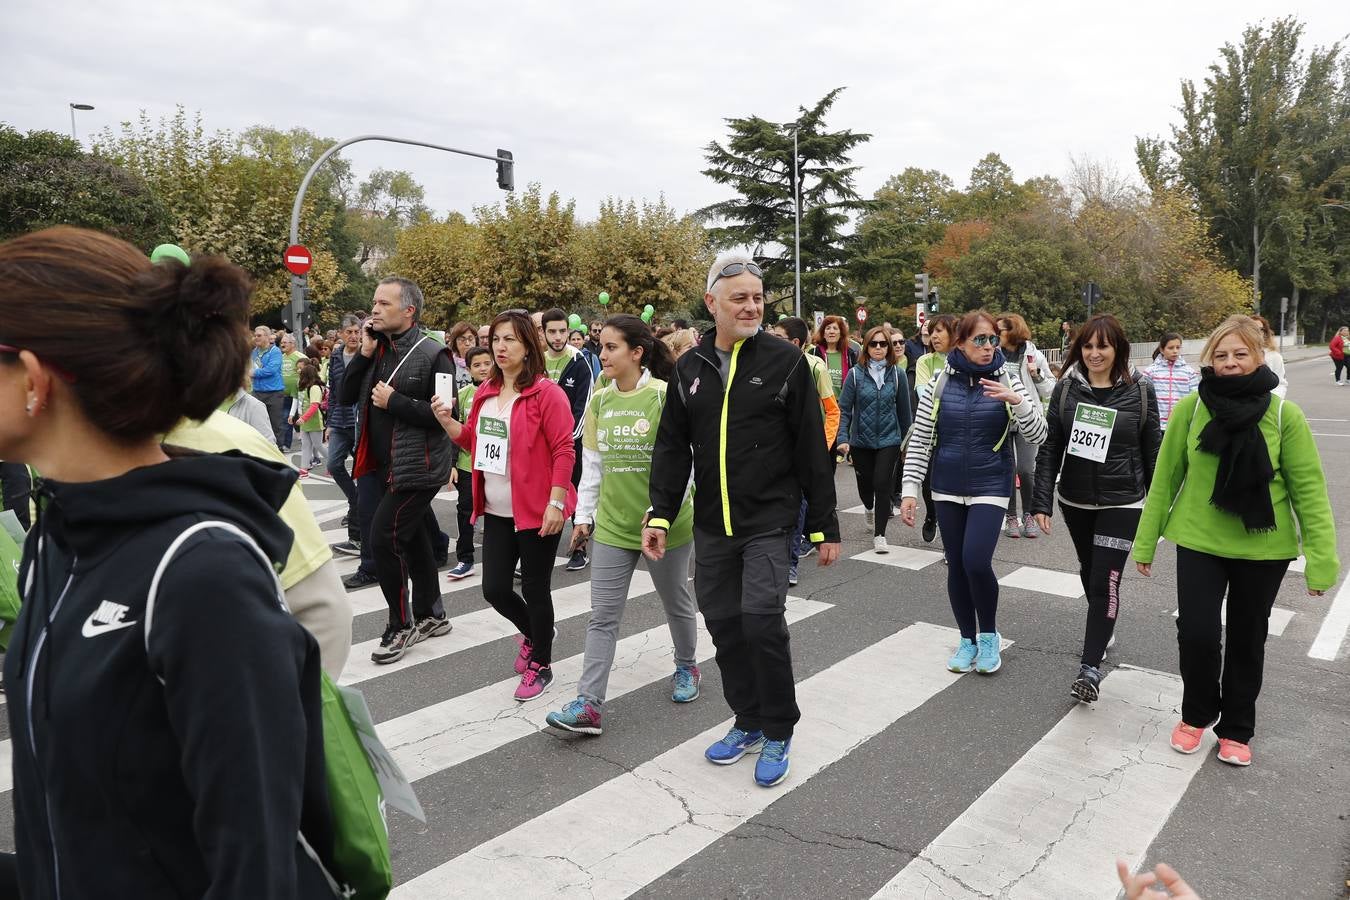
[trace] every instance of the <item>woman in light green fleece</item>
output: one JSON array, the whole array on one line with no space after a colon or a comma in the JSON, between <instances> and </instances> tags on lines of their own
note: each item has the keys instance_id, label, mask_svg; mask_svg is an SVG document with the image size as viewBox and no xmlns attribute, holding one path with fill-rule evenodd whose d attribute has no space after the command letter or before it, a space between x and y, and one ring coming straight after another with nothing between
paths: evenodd
<instances>
[{"instance_id":1,"label":"woman in light green fleece","mask_svg":"<svg viewBox=\"0 0 1350 900\"><path fill-rule=\"evenodd\" d=\"M1235 765L1250 765L1256 698L1260 690L1269 615L1289 563L1304 552L1308 593L1319 597L1336 583L1339 572L1334 522L1319 454L1305 416L1297 406L1271 394L1279 380L1265 365L1261 328L1247 316L1231 316L1211 334L1202 354L1202 376L1199 389L1176 403L1157 460L1153 481L1134 540L1133 554L1141 574L1150 575L1159 535L1177 544L1178 639L1183 690L1182 716L1171 736L1172 748L1187 754L1198 751L1205 729L1215 722L1219 760ZM1227 636L1219 616L1227 594Z\"/></svg>"}]
</instances>

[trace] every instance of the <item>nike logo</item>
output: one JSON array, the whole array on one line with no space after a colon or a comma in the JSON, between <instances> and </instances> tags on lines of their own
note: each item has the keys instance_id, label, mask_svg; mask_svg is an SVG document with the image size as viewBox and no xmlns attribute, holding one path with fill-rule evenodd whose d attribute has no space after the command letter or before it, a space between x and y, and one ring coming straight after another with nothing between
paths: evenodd
<instances>
[{"instance_id":1,"label":"nike logo","mask_svg":"<svg viewBox=\"0 0 1350 900\"><path fill-rule=\"evenodd\" d=\"M83 637L90 638L114 631L126 628L136 624L135 620L129 621L123 621L124 616L129 612L129 607L109 601L103 601L98 608L84 622L81 631Z\"/></svg>"}]
</instances>

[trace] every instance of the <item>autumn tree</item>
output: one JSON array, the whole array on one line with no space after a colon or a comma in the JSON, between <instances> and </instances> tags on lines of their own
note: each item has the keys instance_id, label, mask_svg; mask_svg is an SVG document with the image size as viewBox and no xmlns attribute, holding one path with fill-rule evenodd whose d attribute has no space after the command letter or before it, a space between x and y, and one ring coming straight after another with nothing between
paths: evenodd
<instances>
[{"instance_id":1,"label":"autumn tree","mask_svg":"<svg viewBox=\"0 0 1350 900\"><path fill-rule=\"evenodd\" d=\"M904 307L913 307L913 275L924 270L925 258L931 247L941 241L952 219L957 193L950 178L941 172L910 167L889 178L873 196L871 208L860 219L854 253L849 262L850 277L855 292L866 299L872 315L882 320L899 321Z\"/></svg>"}]
</instances>

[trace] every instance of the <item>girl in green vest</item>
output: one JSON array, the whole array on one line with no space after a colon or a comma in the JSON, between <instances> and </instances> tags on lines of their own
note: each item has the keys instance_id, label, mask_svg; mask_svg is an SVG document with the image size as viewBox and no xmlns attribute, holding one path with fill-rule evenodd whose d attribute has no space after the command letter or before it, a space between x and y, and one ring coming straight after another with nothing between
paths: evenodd
<instances>
[{"instance_id":1,"label":"girl in green vest","mask_svg":"<svg viewBox=\"0 0 1350 900\"><path fill-rule=\"evenodd\" d=\"M600 362L609 383L595 394L587 409L583 434L583 469L574 521L573 546L594 536L592 556L592 607L577 698L545 718L550 727L591 735L601 734L601 714L615 653L616 639L633 573L641 556L641 533L649 505L648 491L651 459L666 394L666 380L675 365L668 348L639 317L624 314L609 318L600 332ZM684 704L699 696L700 673L696 665L696 605L687 587L692 549L692 503L688 494L668 532L666 556L646 563L666 612L674 649L673 700Z\"/></svg>"},{"instance_id":2,"label":"girl in green vest","mask_svg":"<svg viewBox=\"0 0 1350 900\"><path fill-rule=\"evenodd\" d=\"M323 388L317 364L314 360L305 358L297 366L297 396L292 421L301 433L300 465L299 472L300 477L307 477L311 468L323 465L324 456L323 437L324 422L322 410Z\"/></svg>"}]
</instances>

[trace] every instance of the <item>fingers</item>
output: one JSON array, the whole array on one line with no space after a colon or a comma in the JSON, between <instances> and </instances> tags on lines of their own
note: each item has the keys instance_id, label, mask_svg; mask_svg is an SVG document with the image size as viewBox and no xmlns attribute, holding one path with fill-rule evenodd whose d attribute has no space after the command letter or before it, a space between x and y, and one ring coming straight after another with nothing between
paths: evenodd
<instances>
[{"instance_id":1,"label":"fingers","mask_svg":"<svg viewBox=\"0 0 1350 900\"><path fill-rule=\"evenodd\" d=\"M1194 892L1174 868L1165 863L1160 862L1155 866L1155 871L1163 886L1176 898L1195 898L1196 896Z\"/></svg>"},{"instance_id":2,"label":"fingers","mask_svg":"<svg viewBox=\"0 0 1350 900\"><path fill-rule=\"evenodd\" d=\"M1146 577L1151 577L1151 564L1141 563L1136 563L1137 570L1142 575Z\"/></svg>"}]
</instances>

